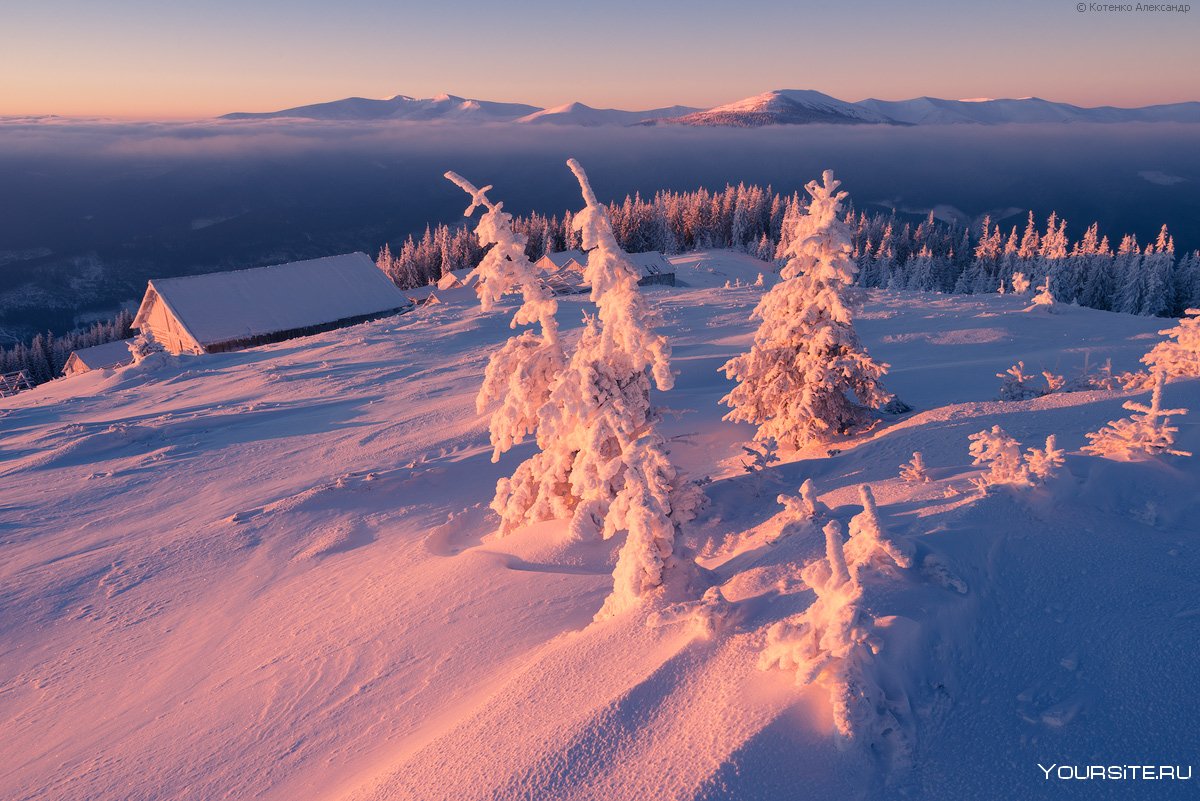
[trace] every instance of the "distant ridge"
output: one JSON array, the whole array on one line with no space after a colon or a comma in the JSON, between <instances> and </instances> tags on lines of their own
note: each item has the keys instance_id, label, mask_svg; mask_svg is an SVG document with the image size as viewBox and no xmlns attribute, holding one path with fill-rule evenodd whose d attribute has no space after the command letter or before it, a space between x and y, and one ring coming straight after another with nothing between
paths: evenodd
<instances>
[{"instance_id":1,"label":"distant ridge","mask_svg":"<svg viewBox=\"0 0 1200 801\"><path fill-rule=\"evenodd\" d=\"M850 103L808 88L775 90L704 110L681 105L642 111L593 108L577 101L546 109L526 104L476 100L445 94L423 99L400 94L388 99L349 98L269 112L236 112L220 117L226 120L248 120L285 118L340 121L372 121L387 120L480 123L499 122L590 127L670 124L703 127L755 127L814 124L873 124L906 125L1161 122L1200 123L1200 101L1127 108L1107 106L1088 108L1031 97L1012 99L977 98L958 100L923 97L896 101L869 99Z\"/></svg>"},{"instance_id":2,"label":"distant ridge","mask_svg":"<svg viewBox=\"0 0 1200 801\"><path fill-rule=\"evenodd\" d=\"M698 108L683 106L676 106L640 111L630 111L615 109L597 109L578 102L574 102L538 111L516 120L516 122L526 124L550 124L591 126L608 125L632 125L651 120L670 119L699 112Z\"/></svg>"},{"instance_id":3,"label":"distant ridge","mask_svg":"<svg viewBox=\"0 0 1200 801\"><path fill-rule=\"evenodd\" d=\"M505 103L468 99L444 93L427 100L400 95L384 100L355 97L323 103L302 106L279 111L258 113L240 112L223 115L220 119L237 120L281 118L298 118L324 120L425 120L451 119L482 121L510 121L539 111L539 107L516 103Z\"/></svg>"}]
</instances>

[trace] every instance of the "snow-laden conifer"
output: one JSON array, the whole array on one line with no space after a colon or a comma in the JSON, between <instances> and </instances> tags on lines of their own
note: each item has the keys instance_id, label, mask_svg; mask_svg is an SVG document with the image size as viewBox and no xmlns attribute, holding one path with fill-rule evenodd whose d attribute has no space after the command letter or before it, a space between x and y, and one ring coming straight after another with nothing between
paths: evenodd
<instances>
[{"instance_id":1,"label":"snow-laden conifer","mask_svg":"<svg viewBox=\"0 0 1200 801\"><path fill-rule=\"evenodd\" d=\"M1043 284L1038 287L1038 293L1033 297L1031 305L1025 311L1039 310L1037 311L1056 312L1056 300L1051 288L1052 279L1050 273L1047 273L1044 278Z\"/></svg>"},{"instance_id":2,"label":"snow-laden conifer","mask_svg":"<svg viewBox=\"0 0 1200 801\"><path fill-rule=\"evenodd\" d=\"M771 626L759 662L760 669L776 668L794 672L796 684L818 683L827 689L838 734L849 741L862 740L867 741L904 739L899 729L897 714L877 676L875 652L880 643L876 635L873 617L863 605L863 574L874 567L870 560L856 564L851 560L839 521L831 520L825 526L825 557L816 559L804 567L800 574L817 598L806 610Z\"/></svg>"},{"instance_id":3,"label":"snow-laden conifer","mask_svg":"<svg viewBox=\"0 0 1200 801\"><path fill-rule=\"evenodd\" d=\"M1174 328L1162 330L1158 332L1169 339L1159 343L1141 360L1154 371L1164 372L1168 377L1200 377L1200 309L1190 308L1185 311L1185 315Z\"/></svg>"},{"instance_id":4,"label":"snow-laden conifer","mask_svg":"<svg viewBox=\"0 0 1200 801\"><path fill-rule=\"evenodd\" d=\"M782 446L799 448L813 442L822 442L869 424L872 411L894 400L880 382L888 366L873 360L859 342L844 295L854 280L856 267L851 255L850 231L839 215L846 193L836 191L840 183L826 170L822 183L811 182L805 187L812 197L806 214L795 216L780 282L762 296L751 318L761 320L751 351L728 361L721 369L739 384L721 401L732 408L725 419L757 424L757 439L773 438Z\"/></svg>"},{"instance_id":5,"label":"snow-laden conifer","mask_svg":"<svg viewBox=\"0 0 1200 801\"><path fill-rule=\"evenodd\" d=\"M1064 451L1057 447L1056 436L1052 434L1047 437L1043 449L1033 448L1028 449L1025 458L1025 464L1032 478L1043 482L1052 477L1065 462Z\"/></svg>"},{"instance_id":6,"label":"snow-laden conifer","mask_svg":"<svg viewBox=\"0 0 1200 801\"><path fill-rule=\"evenodd\" d=\"M134 364L140 364L155 354L166 354L165 348L155 337L150 329L146 328L126 343Z\"/></svg>"},{"instance_id":7,"label":"snow-laden conifer","mask_svg":"<svg viewBox=\"0 0 1200 801\"><path fill-rule=\"evenodd\" d=\"M1057 448L1055 435L1047 437L1044 449L1030 448L1024 456L1021 452L1021 444L996 424L989 430L981 431L968 437L971 443L969 450L974 465L983 465L989 469L975 481L976 486L986 492L991 485L1033 486L1050 478L1064 462L1063 451Z\"/></svg>"},{"instance_id":8,"label":"snow-laden conifer","mask_svg":"<svg viewBox=\"0 0 1200 801\"><path fill-rule=\"evenodd\" d=\"M548 399L551 387L564 367L564 357L559 341L556 318L557 302L539 279L538 271L525 254L526 236L513 232L511 215L503 211L503 203L492 203L487 196L490 186L479 189L453 171L444 176L472 196L471 203L464 213L469 218L478 207L485 210L476 227L479 244L489 248L479 265L470 274L477 279L477 290L482 308L490 312L505 294L520 291L523 302L514 315L511 328L538 323L538 331L528 329L510 339L490 357L483 384L477 397L477 407L480 412L498 403L489 425L494 463L505 452L537 432L539 411Z\"/></svg>"},{"instance_id":9,"label":"snow-laden conifer","mask_svg":"<svg viewBox=\"0 0 1200 801\"><path fill-rule=\"evenodd\" d=\"M1086 434L1090 444L1081 448L1084 453L1121 461L1131 461L1163 454L1190 456L1189 452L1173 448L1177 428L1169 425L1170 417L1186 414L1188 409L1161 409L1163 388L1166 382L1166 373L1159 370L1156 374L1150 405L1130 401L1123 404L1124 408L1133 412L1130 416L1110 422L1098 431Z\"/></svg>"},{"instance_id":10,"label":"snow-laden conifer","mask_svg":"<svg viewBox=\"0 0 1200 801\"><path fill-rule=\"evenodd\" d=\"M931 481L927 471L923 455L920 451L915 451L910 461L900 466L899 475L904 481L911 483L923 483Z\"/></svg>"},{"instance_id":11,"label":"snow-laden conifer","mask_svg":"<svg viewBox=\"0 0 1200 801\"><path fill-rule=\"evenodd\" d=\"M614 572L614 589L598 616L612 616L634 606L663 581L663 571L674 557L676 526L691 516L701 499L695 486L683 483L669 459L649 397L651 378L660 390L673 385L667 340L653 330L658 319L637 288L638 272L616 242L605 206L598 202L581 166L573 159L567 163L579 181L586 207L573 218L589 257L584 273L597 313L586 320L582 337L538 414L537 438L541 451L522 464L511 478L500 481L493 507L501 515L505 530L542 520L569 516L572 537L627 535Z\"/></svg>"},{"instance_id":12,"label":"snow-laden conifer","mask_svg":"<svg viewBox=\"0 0 1200 801\"><path fill-rule=\"evenodd\" d=\"M1044 395L1046 393L1033 384L1034 376L1025 372L1025 365L1023 361L1019 361L1004 372L995 375L1003 380L998 399L1005 401L1020 401Z\"/></svg>"},{"instance_id":13,"label":"snow-laden conifer","mask_svg":"<svg viewBox=\"0 0 1200 801\"><path fill-rule=\"evenodd\" d=\"M892 537L884 530L872 489L869 485L864 484L859 487L860 500L863 506L863 511L851 519L849 525L849 540L845 546L845 557L855 574L867 565L893 565L905 569L912 567L915 549L910 542Z\"/></svg>"}]
</instances>

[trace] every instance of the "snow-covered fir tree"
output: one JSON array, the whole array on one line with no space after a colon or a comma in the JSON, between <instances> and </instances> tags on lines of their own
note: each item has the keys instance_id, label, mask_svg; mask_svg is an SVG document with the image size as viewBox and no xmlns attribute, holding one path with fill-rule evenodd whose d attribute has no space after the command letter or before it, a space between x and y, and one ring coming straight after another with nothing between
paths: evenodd
<instances>
[{"instance_id":1,"label":"snow-covered fir tree","mask_svg":"<svg viewBox=\"0 0 1200 801\"><path fill-rule=\"evenodd\" d=\"M492 203L487 196L490 186L479 189L453 171L444 175L472 197L464 216L470 217L477 207L485 209L475 229L479 244L488 248L485 256L473 271L482 308L490 312L505 294L520 291L523 302L514 315L511 328L538 323L538 331L528 329L510 339L490 357L483 384L477 397L477 408L481 412L496 404L489 426L494 462L505 452L537 432L540 410L549 398L551 388L564 367L565 360L558 336L557 302L539 279L538 269L525 256L525 236L513 232L511 215L503 211L503 203Z\"/></svg>"},{"instance_id":2,"label":"snow-covered fir tree","mask_svg":"<svg viewBox=\"0 0 1200 801\"><path fill-rule=\"evenodd\" d=\"M869 564L884 567L893 565L903 569L912 568L915 549L911 542L890 536L883 527L872 489L869 485L863 484L859 486L859 496L864 510L851 519L849 525L849 539L845 545L844 550L847 561L858 569Z\"/></svg>"},{"instance_id":3,"label":"snow-covered fir tree","mask_svg":"<svg viewBox=\"0 0 1200 801\"><path fill-rule=\"evenodd\" d=\"M760 320L751 351L728 361L721 369L739 384L721 401L733 409L725 418L757 424L756 440L773 439L785 447L800 448L812 442L823 442L867 425L872 419L871 411L894 400L880 382L888 367L871 359L859 341L843 296L855 277L848 229L839 215L846 193L836 191L840 183L826 170L822 183L810 182L806 188L811 197L807 213L796 218L780 282L762 296L751 317Z\"/></svg>"},{"instance_id":4,"label":"snow-covered fir tree","mask_svg":"<svg viewBox=\"0 0 1200 801\"><path fill-rule=\"evenodd\" d=\"M869 572L889 572L912 565L912 545L891 540L882 530L870 488L860 488L865 510L853 519L851 539L844 542L841 523L831 519L824 527L825 555L806 564L800 576L813 591L817 599L802 612L771 626L759 662L760 669L776 668L794 672L797 685L816 683L827 689L837 733L848 741L876 735L886 739L899 728L885 690L874 677L872 667L880 640L875 635L874 617L863 607L864 579Z\"/></svg>"},{"instance_id":5,"label":"snow-covered fir tree","mask_svg":"<svg viewBox=\"0 0 1200 801\"><path fill-rule=\"evenodd\" d=\"M632 608L663 581L665 569L675 560L676 527L690 518L701 499L695 486L684 482L671 463L649 398L651 374L658 389L669 389L673 384L667 340L653 331L657 318L637 288L638 273L616 242L606 209L598 202L581 166L573 159L567 162L579 181L586 207L573 217L584 249L590 252L584 276L598 311L586 320L583 335L541 409L537 435L541 451L522 464L510 479L500 480L494 505L508 528L540 520L569 517L573 537L626 535L614 573L614 589L598 616L607 617Z\"/></svg>"},{"instance_id":6,"label":"snow-covered fir tree","mask_svg":"<svg viewBox=\"0 0 1200 801\"><path fill-rule=\"evenodd\" d=\"M1139 314L1145 300L1146 279L1142 266L1142 256L1135 236L1127 235L1123 239L1118 250L1114 268L1117 276L1117 290L1112 307L1114 311L1131 314Z\"/></svg>"},{"instance_id":7,"label":"snow-covered fir tree","mask_svg":"<svg viewBox=\"0 0 1200 801\"><path fill-rule=\"evenodd\" d=\"M986 492L989 487L997 485L1032 486L1051 477L1064 462L1063 453L1057 446L1054 435L1048 436L1043 449L1031 448L1022 456L1020 443L997 425L988 430L981 431L968 437L971 443L968 451L973 458L973 464L987 466L987 471L976 480L976 486Z\"/></svg>"},{"instance_id":8,"label":"snow-covered fir tree","mask_svg":"<svg viewBox=\"0 0 1200 801\"><path fill-rule=\"evenodd\" d=\"M1200 308L1188 308L1176 327L1159 331L1160 335L1165 335L1168 339L1155 345L1142 360L1154 371L1163 373L1169 377L1200 377Z\"/></svg>"},{"instance_id":9,"label":"snow-covered fir tree","mask_svg":"<svg viewBox=\"0 0 1200 801\"><path fill-rule=\"evenodd\" d=\"M1052 277L1050 273L1046 273L1043 284L1038 287L1038 293L1034 296L1031 306L1026 310L1037 310L1049 312L1054 312L1056 309L1056 299L1051 287Z\"/></svg>"},{"instance_id":10,"label":"snow-covered fir tree","mask_svg":"<svg viewBox=\"0 0 1200 801\"><path fill-rule=\"evenodd\" d=\"M911 483L924 483L930 481L923 455L920 451L915 451L910 461L900 466L899 475L904 481Z\"/></svg>"},{"instance_id":11,"label":"snow-covered fir tree","mask_svg":"<svg viewBox=\"0 0 1200 801\"><path fill-rule=\"evenodd\" d=\"M1025 456L1025 464L1032 478L1042 482L1052 477L1065 463L1065 453L1057 447L1056 436L1052 434L1047 437L1043 449L1029 448Z\"/></svg>"},{"instance_id":12,"label":"snow-covered fir tree","mask_svg":"<svg viewBox=\"0 0 1200 801\"><path fill-rule=\"evenodd\" d=\"M140 364L157 354L166 354L166 349L154 336L153 332L147 328L128 341L127 345L134 364Z\"/></svg>"},{"instance_id":13,"label":"snow-covered fir tree","mask_svg":"<svg viewBox=\"0 0 1200 801\"><path fill-rule=\"evenodd\" d=\"M1002 373L998 373L997 377L1003 379L999 395L999 400L1006 401L1021 401L1047 394L1044 390L1034 385L1035 377L1025 372L1025 365L1024 361L1019 361Z\"/></svg>"},{"instance_id":14,"label":"snow-covered fir tree","mask_svg":"<svg viewBox=\"0 0 1200 801\"><path fill-rule=\"evenodd\" d=\"M1098 431L1088 433L1089 444L1082 448L1082 452L1115 460L1130 461L1165 454L1191 456L1189 452L1173 448L1177 427L1169 425L1171 416L1185 415L1188 409L1165 409L1161 408L1163 391L1166 381L1166 373L1161 371L1156 373L1150 405L1127 401L1122 407L1134 413L1130 416L1110 422Z\"/></svg>"}]
</instances>

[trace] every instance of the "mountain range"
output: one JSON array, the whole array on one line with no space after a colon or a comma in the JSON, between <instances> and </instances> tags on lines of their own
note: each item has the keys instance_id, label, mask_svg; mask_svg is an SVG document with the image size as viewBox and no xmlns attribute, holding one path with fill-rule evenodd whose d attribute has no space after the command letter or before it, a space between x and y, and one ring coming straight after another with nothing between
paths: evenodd
<instances>
[{"instance_id":1,"label":"mountain range","mask_svg":"<svg viewBox=\"0 0 1200 801\"><path fill-rule=\"evenodd\" d=\"M745 127L808 124L871 124L916 125L1099 122L1200 122L1200 102L1186 102L1133 108L1083 107L1036 98L951 100L927 97L895 101L868 99L850 103L814 90L776 90L707 109L677 106L644 110L598 109L576 102L550 108L463 98L446 94L424 99L401 95L384 100L355 97L270 112L239 112L225 115L220 119L239 120L290 118L339 121L376 120L499 122L588 126L671 125Z\"/></svg>"}]
</instances>

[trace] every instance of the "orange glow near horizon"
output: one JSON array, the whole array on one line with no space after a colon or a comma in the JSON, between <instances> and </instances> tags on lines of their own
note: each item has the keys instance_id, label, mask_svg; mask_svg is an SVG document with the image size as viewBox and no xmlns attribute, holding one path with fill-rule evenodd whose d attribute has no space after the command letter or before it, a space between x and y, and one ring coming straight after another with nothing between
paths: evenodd
<instances>
[{"instance_id":1,"label":"orange glow near horizon","mask_svg":"<svg viewBox=\"0 0 1200 801\"><path fill-rule=\"evenodd\" d=\"M452 15L436 8L397 8L380 0L349 0L336 8L318 0L262 0L245 9L231 0L212 0L200 8L165 8L139 0L116 0L102 7L77 0L49 0L39 5L9 11L0 35L0 115L56 115L160 119L204 118L234 111L267 111L349 97L433 96L440 93L548 107L576 100L597 107L643 109L676 104L709 107L774 89L813 88L844 100L1036 96L1084 106L1140 106L1198 99L1200 11L1171 15L1077 14L1074 5L1015 0L1000 7L961 7L946 0L931 0L904 7L878 0L850 8L803 8L777 0L749 0L737 16L719 14L716 0L651 4L611 0L601 7L566 8L549 0L527 0L500 20L483 0L464 0Z\"/></svg>"}]
</instances>

